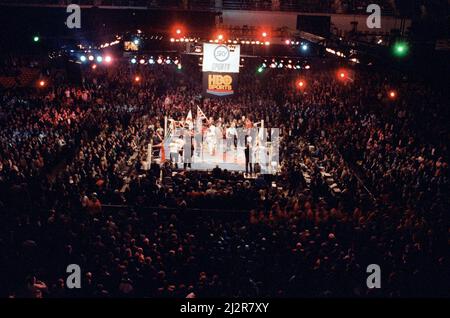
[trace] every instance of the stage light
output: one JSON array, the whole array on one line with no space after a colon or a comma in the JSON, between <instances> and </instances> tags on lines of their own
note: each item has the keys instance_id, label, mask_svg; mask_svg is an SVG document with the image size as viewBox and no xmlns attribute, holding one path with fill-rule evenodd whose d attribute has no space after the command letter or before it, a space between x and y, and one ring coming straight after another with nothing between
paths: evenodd
<instances>
[{"instance_id":1,"label":"stage light","mask_svg":"<svg viewBox=\"0 0 450 318\"><path fill-rule=\"evenodd\" d=\"M264 69L262 66L258 68L257 71L258 73L262 73L264 70Z\"/></svg>"},{"instance_id":2,"label":"stage light","mask_svg":"<svg viewBox=\"0 0 450 318\"><path fill-rule=\"evenodd\" d=\"M409 50L409 46L407 42L403 42L396 42L393 47L393 52L394 56L399 57L403 57L407 55Z\"/></svg>"},{"instance_id":3,"label":"stage light","mask_svg":"<svg viewBox=\"0 0 450 318\"><path fill-rule=\"evenodd\" d=\"M170 58L167 58L166 60L166 64L171 64L171 62Z\"/></svg>"},{"instance_id":4,"label":"stage light","mask_svg":"<svg viewBox=\"0 0 450 318\"><path fill-rule=\"evenodd\" d=\"M221 34L219 34L217 38L219 40L223 40L224 36Z\"/></svg>"},{"instance_id":5,"label":"stage light","mask_svg":"<svg viewBox=\"0 0 450 318\"><path fill-rule=\"evenodd\" d=\"M149 60L149 64L155 64L155 62L153 58L150 58Z\"/></svg>"},{"instance_id":6,"label":"stage light","mask_svg":"<svg viewBox=\"0 0 450 318\"><path fill-rule=\"evenodd\" d=\"M109 55L105 57L105 61L106 63L110 63L112 60L111 55L110 57Z\"/></svg>"},{"instance_id":7,"label":"stage light","mask_svg":"<svg viewBox=\"0 0 450 318\"><path fill-rule=\"evenodd\" d=\"M157 62L158 64L162 64L163 62L164 61L160 58L158 58Z\"/></svg>"},{"instance_id":8,"label":"stage light","mask_svg":"<svg viewBox=\"0 0 450 318\"><path fill-rule=\"evenodd\" d=\"M267 40L264 44L267 46L271 45L270 44L269 40L268 42Z\"/></svg>"},{"instance_id":9,"label":"stage light","mask_svg":"<svg viewBox=\"0 0 450 318\"><path fill-rule=\"evenodd\" d=\"M137 84L138 81L139 83L141 79L140 76L135 76L134 80Z\"/></svg>"},{"instance_id":10,"label":"stage light","mask_svg":"<svg viewBox=\"0 0 450 318\"><path fill-rule=\"evenodd\" d=\"M39 82L39 86L41 87L45 87L46 83L44 80L40 80Z\"/></svg>"},{"instance_id":11,"label":"stage light","mask_svg":"<svg viewBox=\"0 0 450 318\"><path fill-rule=\"evenodd\" d=\"M89 61L93 61L94 60L94 56L92 55L91 55L88 57Z\"/></svg>"},{"instance_id":12,"label":"stage light","mask_svg":"<svg viewBox=\"0 0 450 318\"><path fill-rule=\"evenodd\" d=\"M133 42L135 45L139 45L140 41L139 39L134 39Z\"/></svg>"},{"instance_id":13,"label":"stage light","mask_svg":"<svg viewBox=\"0 0 450 318\"><path fill-rule=\"evenodd\" d=\"M94 65L93 63L92 68L94 71L97 67L97 65L95 64Z\"/></svg>"},{"instance_id":14,"label":"stage light","mask_svg":"<svg viewBox=\"0 0 450 318\"><path fill-rule=\"evenodd\" d=\"M179 62L177 58L175 61L174 59L174 63L176 66Z\"/></svg>"},{"instance_id":15,"label":"stage light","mask_svg":"<svg viewBox=\"0 0 450 318\"><path fill-rule=\"evenodd\" d=\"M82 55L80 57L80 61L83 62L87 61L86 60L86 56Z\"/></svg>"},{"instance_id":16,"label":"stage light","mask_svg":"<svg viewBox=\"0 0 450 318\"><path fill-rule=\"evenodd\" d=\"M96 59L98 63L101 63L103 60L102 56L97 56L97 57Z\"/></svg>"},{"instance_id":17,"label":"stage light","mask_svg":"<svg viewBox=\"0 0 450 318\"><path fill-rule=\"evenodd\" d=\"M182 69L182 65L180 64L177 65L178 70L181 70Z\"/></svg>"},{"instance_id":18,"label":"stage light","mask_svg":"<svg viewBox=\"0 0 450 318\"><path fill-rule=\"evenodd\" d=\"M310 65L306 65L305 68L307 70L311 69L310 68Z\"/></svg>"},{"instance_id":19,"label":"stage light","mask_svg":"<svg viewBox=\"0 0 450 318\"><path fill-rule=\"evenodd\" d=\"M286 45L290 45L291 41L289 40L287 40L285 41Z\"/></svg>"},{"instance_id":20,"label":"stage light","mask_svg":"<svg viewBox=\"0 0 450 318\"><path fill-rule=\"evenodd\" d=\"M299 80L297 83L297 87L300 89L301 89L305 88L306 84L307 83L303 80Z\"/></svg>"},{"instance_id":21,"label":"stage light","mask_svg":"<svg viewBox=\"0 0 450 318\"><path fill-rule=\"evenodd\" d=\"M176 29L176 34L180 35L182 33L181 29Z\"/></svg>"},{"instance_id":22,"label":"stage light","mask_svg":"<svg viewBox=\"0 0 450 318\"><path fill-rule=\"evenodd\" d=\"M262 32L262 37L265 37L263 38L267 37L267 32Z\"/></svg>"},{"instance_id":23,"label":"stage light","mask_svg":"<svg viewBox=\"0 0 450 318\"><path fill-rule=\"evenodd\" d=\"M132 64L136 64L137 62L136 58L132 58L131 61Z\"/></svg>"},{"instance_id":24,"label":"stage light","mask_svg":"<svg viewBox=\"0 0 450 318\"><path fill-rule=\"evenodd\" d=\"M34 42L39 42L40 38L39 36L34 36L33 39Z\"/></svg>"},{"instance_id":25,"label":"stage light","mask_svg":"<svg viewBox=\"0 0 450 318\"><path fill-rule=\"evenodd\" d=\"M305 51L309 50L308 49L308 45L307 44L303 44L302 46L302 50Z\"/></svg>"},{"instance_id":26,"label":"stage light","mask_svg":"<svg viewBox=\"0 0 450 318\"><path fill-rule=\"evenodd\" d=\"M337 75L338 79L341 80L345 80L347 78L347 74L345 70L338 70Z\"/></svg>"},{"instance_id":27,"label":"stage light","mask_svg":"<svg viewBox=\"0 0 450 318\"><path fill-rule=\"evenodd\" d=\"M390 93L388 94L390 99L394 99L398 96L397 95L396 91L392 90L388 92Z\"/></svg>"},{"instance_id":28,"label":"stage light","mask_svg":"<svg viewBox=\"0 0 450 318\"><path fill-rule=\"evenodd\" d=\"M145 60L144 59L140 59L139 62L141 64L145 64Z\"/></svg>"}]
</instances>

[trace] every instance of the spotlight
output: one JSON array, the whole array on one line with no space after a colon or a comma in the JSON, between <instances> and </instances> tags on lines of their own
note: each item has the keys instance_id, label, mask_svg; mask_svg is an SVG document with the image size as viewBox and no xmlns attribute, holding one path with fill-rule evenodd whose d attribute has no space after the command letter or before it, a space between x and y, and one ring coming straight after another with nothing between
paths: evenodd
<instances>
[{"instance_id":1,"label":"spotlight","mask_svg":"<svg viewBox=\"0 0 450 318\"><path fill-rule=\"evenodd\" d=\"M258 73L262 73L264 69L262 66L258 68L257 71Z\"/></svg>"},{"instance_id":2,"label":"spotlight","mask_svg":"<svg viewBox=\"0 0 450 318\"><path fill-rule=\"evenodd\" d=\"M137 61L136 58L132 58L131 61L132 64L136 64Z\"/></svg>"},{"instance_id":3,"label":"spotlight","mask_svg":"<svg viewBox=\"0 0 450 318\"><path fill-rule=\"evenodd\" d=\"M309 50L308 49L308 45L307 44L303 44L302 46L302 50L305 51Z\"/></svg>"},{"instance_id":4,"label":"spotlight","mask_svg":"<svg viewBox=\"0 0 450 318\"><path fill-rule=\"evenodd\" d=\"M224 36L221 34L219 34L217 38L219 40L223 40Z\"/></svg>"},{"instance_id":5,"label":"spotlight","mask_svg":"<svg viewBox=\"0 0 450 318\"><path fill-rule=\"evenodd\" d=\"M347 78L347 74L345 70L339 70L337 74L339 80L345 80Z\"/></svg>"},{"instance_id":6,"label":"spotlight","mask_svg":"<svg viewBox=\"0 0 450 318\"><path fill-rule=\"evenodd\" d=\"M267 37L267 33L266 32L262 32L262 37Z\"/></svg>"},{"instance_id":7,"label":"spotlight","mask_svg":"<svg viewBox=\"0 0 450 318\"><path fill-rule=\"evenodd\" d=\"M111 55L110 57L109 55L105 57L105 61L106 63L110 63L112 60Z\"/></svg>"},{"instance_id":8,"label":"spotlight","mask_svg":"<svg viewBox=\"0 0 450 318\"><path fill-rule=\"evenodd\" d=\"M310 69L310 65L306 65L305 68L307 70L309 70ZM300 68L300 67L299 66L299 68Z\"/></svg>"},{"instance_id":9,"label":"spotlight","mask_svg":"<svg viewBox=\"0 0 450 318\"><path fill-rule=\"evenodd\" d=\"M86 60L86 56L82 55L80 57L80 61L83 62L87 61Z\"/></svg>"},{"instance_id":10,"label":"spotlight","mask_svg":"<svg viewBox=\"0 0 450 318\"><path fill-rule=\"evenodd\" d=\"M297 83L297 87L301 89L303 89L306 85L305 81L303 80L299 80Z\"/></svg>"},{"instance_id":11,"label":"spotlight","mask_svg":"<svg viewBox=\"0 0 450 318\"><path fill-rule=\"evenodd\" d=\"M393 47L393 54L397 57L403 57L407 55L409 50L409 46L407 42L396 42Z\"/></svg>"},{"instance_id":12,"label":"spotlight","mask_svg":"<svg viewBox=\"0 0 450 318\"><path fill-rule=\"evenodd\" d=\"M93 61L94 60L94 56L92 55L91 55L88 57L89 61Z\"/></svg>"},{"instance_id":13,"label":"spotlight","mask_svg":"<svg viewBox=\"0 0 450 318\"><path fill-rule=\"evenodd\" d=\"M42 87L43 87L47 84L46 83L44 80L40 80L39 82L39 86Z\"/></svg>"},{"instance_id":14,"label":"spotlight","mask_svg":"<svg viewBox=\"0 0 450 318\"><path fill-rule=\"evenodd\" d=\"M153 58L150 58L149 60L149 64L155 64L155 62Z\"/></svg>"},{"instance_id":15,"label":"spotlight","mask_svg":"<svg viewBox=\"0 0 450 318\"><path fill-rule=\"evenodd\" d=\"M390 93L388 94L390 99L394 99L398 96L397 95L396 91L392 90L388 92Z\"/></svg>"},{"instance_id":16,"label":"spotlight","mask_svg":"<svg viewBox=\"0 0 450 318\"><path fill-rule=\"evenodd\" d=\"M97 56L97 57L96 59L98 63L101 63L103 60L102 56Z\"/></svg>"},{"instance_id":17,"label":"spotlight","mask_svg":"<svg viewBox=\"0 0 450 318\"><path fill-rule=\"evenodd\" d=\"M174 63L176 66L179 62L177 58L174 62Z\"/></svg>"},{"instance_id":18,"label":"spotlight","mask_svg":"<svg viewBox=\"0 0 450 318\"><path fill-rule=\"evenodd\" d=\"M171 64L171 62L170 58L167 58L166 60L166 64Z\"/></svg>"},{"instance_id":19,"label":"spotlight","mask_svg":"<svg viewBox=\"0 0 450 318\"><path fill-rule=\"evenodd\" d=\"M40 38L39 36L34 36L33 39L34 42L39 42Z\"/></svg>"},{"instance_id":20,"label":"spotlight","mask_svg":"<svg viewBox=\"0 0 450 318\"><path fill-rule=\"evenodd\" d=\"M178 70L181 70L182 69L182 65L180 64L177 65Z\"/></svg>"},{"instance_id":21,"label":"spotlight","mask_svg":"<svg viewBox=\"0 0 450 318\"><path fill-rule=\"evenodd\" d=\"M135 76L134 81L136 82L140 82L141 79L140 76Z\"/></svg>"},{"instance_id":22,"label":"spotlight","mask_svg":"<svg viewBox=\"0 0 450 318\"><path fill-rule=\"evenodd\" d=\"M93 63L92 68L94 71L97 67L97 65L95 64L94 65Z\"/></svg>"},{"instance_id":23,"label":"spotlight","mask_svg":"<svg viewBox=\"0 0 450 318\"><path fill-rule=\"evenodd\" d=\"M139 45L140 41L139 39L134 39L133 42L135 45Z\"/></svg>"},{"instance_id":24,"label":"spotlight","mask_svg":"<svg viewBox=\"0 0 450 318\"><path fill-rule=\"evenodd\" d=\"M164 61L160 58L158 58L157 62L158 64L162 64L163 62Z\"/></svg>"},{"instance_id":25,"label":"spotlight","mask_svg":"<svg viewBox=\"0 0 450 318\"><path fill-rule=\"evenodd\" d=\"M176 32L176 34L180 35L181 33L181 29L177 29Z\"/></svg>"},{"instance_id":26,"label":"spotlight","mask_svg":"<svg viewBox=\"0 0 450 318\"><path fill-rule=\"evenodd\" d=\"M286 45L290 45L291 41L289 40L287 40L285 41Z\"/></svg>"},{"instance_id":27,"label":"spotlight","mask_svg":"<svg viewBox=\"0 0 450 318\"><path fill-rule=\"evenodd\" d=\"M145 60L144 59L140 59L139 62L141 64L145 64Z\"/></svg>"}]
</instances>

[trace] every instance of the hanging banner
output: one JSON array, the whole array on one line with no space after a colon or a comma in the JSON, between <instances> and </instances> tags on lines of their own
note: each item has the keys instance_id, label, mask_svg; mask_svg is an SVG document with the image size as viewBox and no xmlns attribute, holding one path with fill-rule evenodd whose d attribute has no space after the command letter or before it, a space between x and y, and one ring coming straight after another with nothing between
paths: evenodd
<instances>
[{"instance_id":1,"label":"hanging banner","mask_svg":"<svg viewBox=\"0 0 450 318\"><path fill-rule=\"evenodd\" d=\"M227 73L207 72L203 72L203 94L205 97L209 97L213 96L220 97L228 96L232 95L236 93L237 85L237 79L238 77L236 73Z\"/></svg>"},{"instance_id":2,"label":"hanging banner","mask_svg":"<svg viewBox=\"0 0 450 318\"><path fill-rule=\"evenodd\" d=\"M235 73L239 73L240 57L240 45L213 44L209 43L203 43L203 51L202 72L214 72Z\"/></svg>"}]
</instances>

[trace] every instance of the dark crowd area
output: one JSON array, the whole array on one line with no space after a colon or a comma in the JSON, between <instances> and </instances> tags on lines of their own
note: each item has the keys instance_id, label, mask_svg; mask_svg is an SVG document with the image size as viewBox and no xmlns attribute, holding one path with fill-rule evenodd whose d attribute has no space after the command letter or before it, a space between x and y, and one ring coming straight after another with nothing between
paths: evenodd
<instances>
[{"instance_id":1,"label":"dark crowd area","mask_svg":"<svg viewBox=\"0 0 450 318\"><path fill-rule=\"evenodd\" d=\"M128 61L114 61L111 66L83 67L81 84L72 84L64 74L35 61L5 60L0 67L3 75L17 74L23 65L45 70L46 86L0 88L0 296L13 298L124 297L441 297L450 297L449 222L449 94L408 76L378 68L348 67L348 79L340 79L336 65L313 66L300 74L306 85L301 90L296 85L298 72L268 68L261 74L252 65L241 68L237 94L229 98L201 98L201 75L197 60L185 60L181 69L171 65L133 65ZM232 122L238 127L244 127L243 115L251 122L264 120L266 127L280 128L280 170L276 175L248 174L220 169L201 171L173 166L168 157L161 164L154 162L145 170L142 163L149 143L160 144L165 116L182 121L190 110L195 114L198 105L214 123ZM82 289L66 289L66 269L69 264L78 264L82 272ZM371 264L379 264L383 280L380 289L368 289L366 267Z\"/></svg>"}]
</instances>

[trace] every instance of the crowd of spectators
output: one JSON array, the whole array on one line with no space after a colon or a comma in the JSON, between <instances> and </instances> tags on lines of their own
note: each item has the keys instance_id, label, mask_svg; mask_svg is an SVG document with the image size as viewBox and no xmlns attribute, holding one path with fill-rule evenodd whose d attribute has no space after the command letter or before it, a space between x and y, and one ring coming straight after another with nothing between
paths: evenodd
<instances>
[{"instance_id":1,"label":"crowd of spectators","mask_svg":"<svg viewBox=\"0 0 450 318\"><path fill-rule=\"evenodd\" d=\"M334 67L324 67L320 71L305 73L306 89L295 88L295 73L270 69L261 75L248 66L240 73L239 95L224 99L201 99L201 79L197 64L185 61L181 70L170 66L143 66L120 63L108 68L84 69L81 85L63 83L41 90L3 90L0 96L0 208L2 220L0 227L0 291L4 297L132 297L293 296L449 296L448 221L448 112L445 95L421 83L377 70L355 69L351 81L336 79ZM218 169L208 172L176 169L168 162L153 165L146 171L141 165L148 144L164 124L164 115L181 121L198 104L209 117L231 120L246 116L253 121L264 120L267 126L281 129L280 159L282 168L278 175L247 177L241 173ZM83 273L82 289L65 289L66 267L70 264L79 264ZM382 271L382 289L368 289L366 285L368 264L380 264ZM325 171L342 190L335 194L323 176ZM395 100L385 97L393 85L399 93Z\"/></svg>"}]
</instances>

